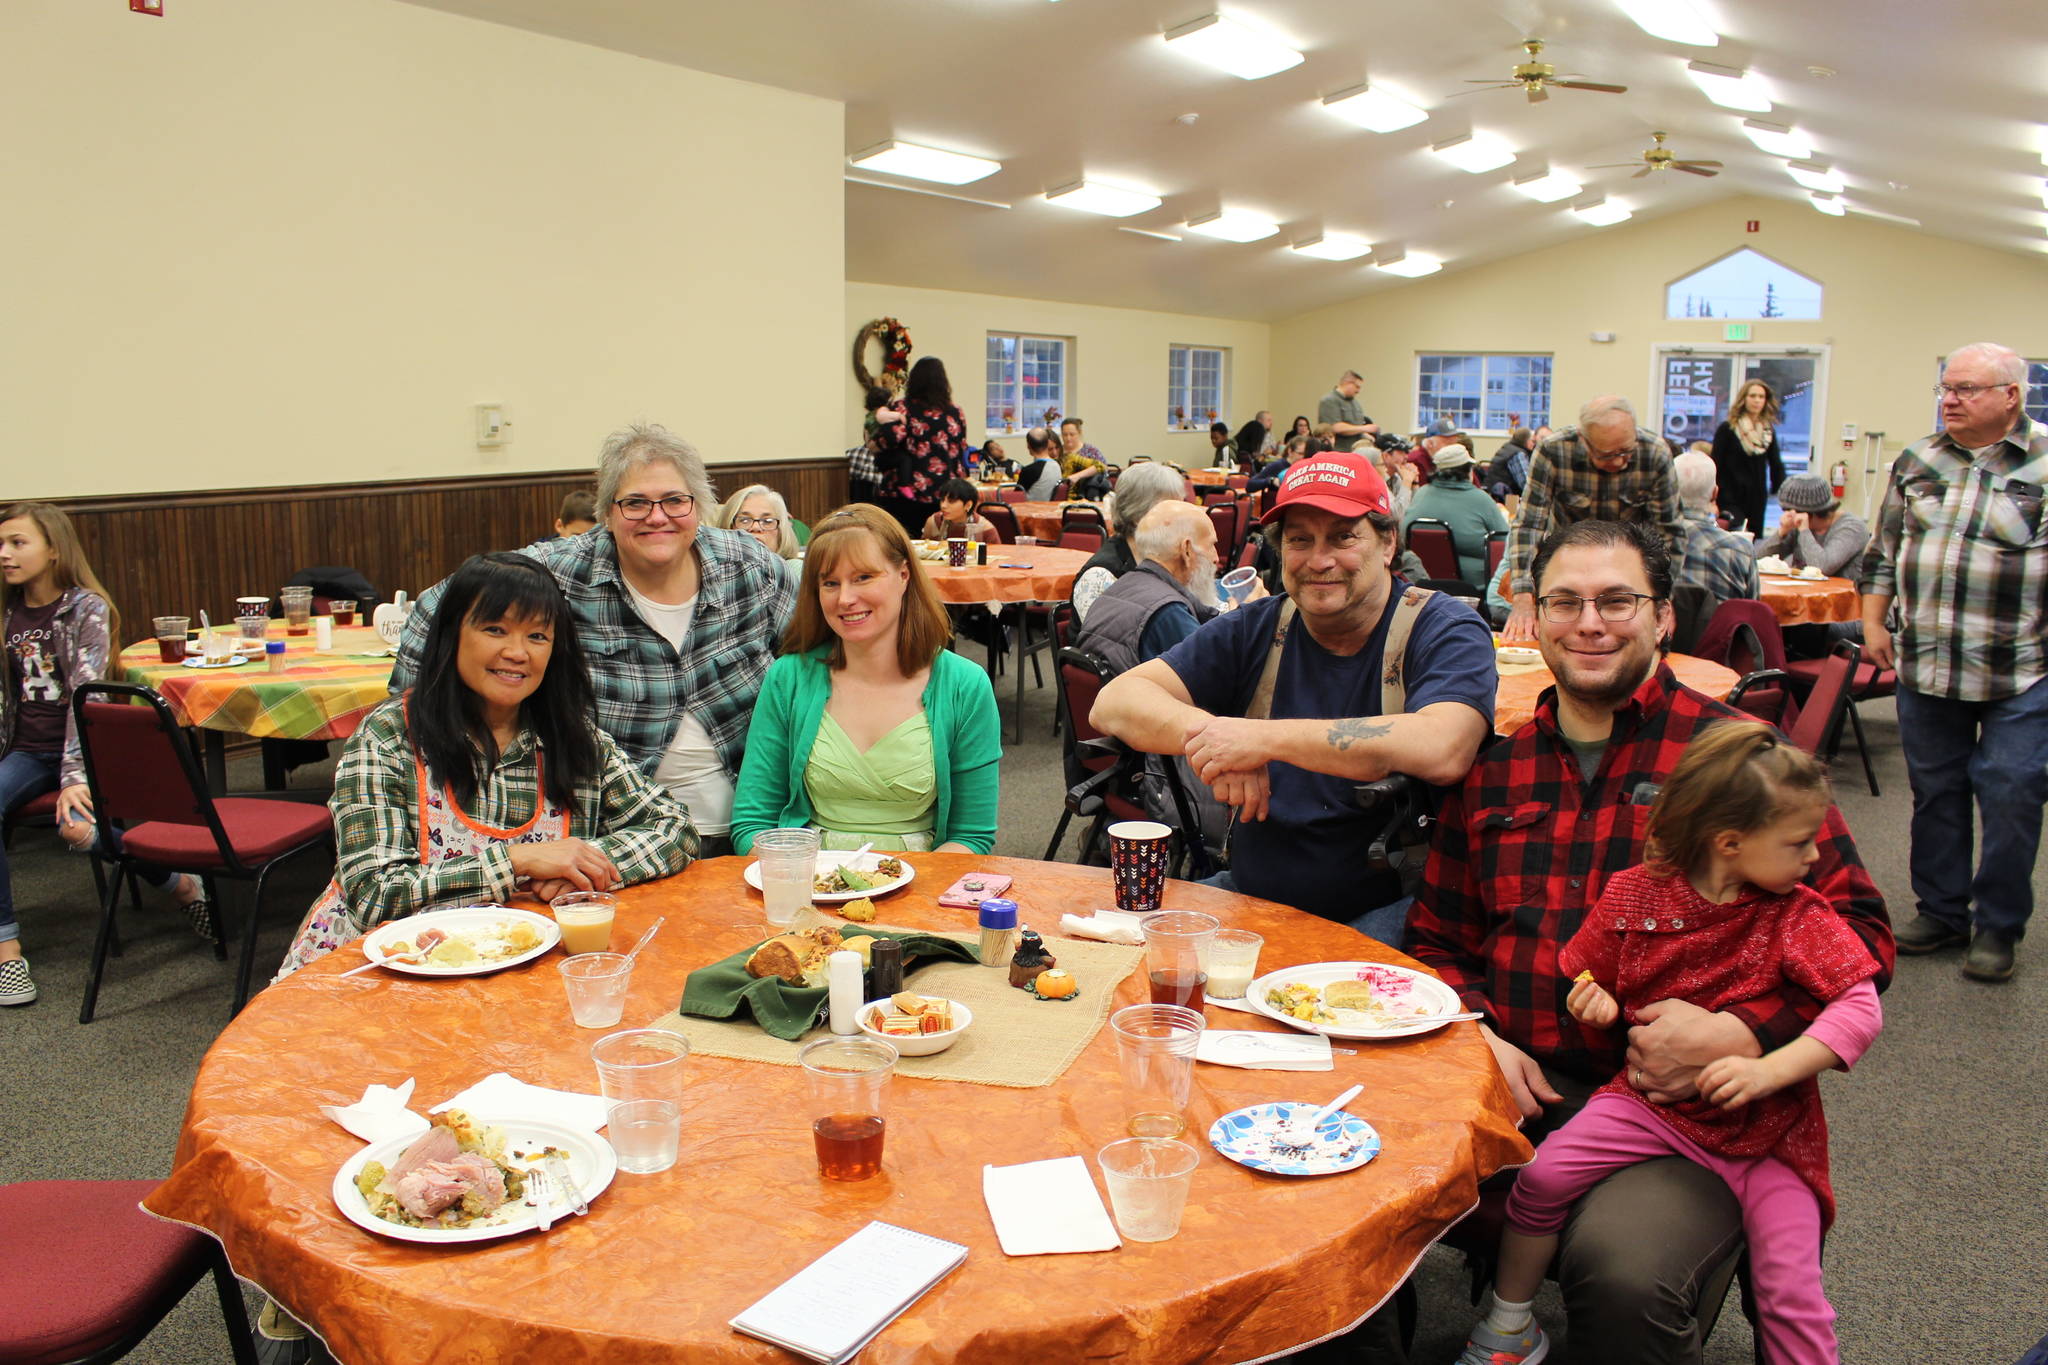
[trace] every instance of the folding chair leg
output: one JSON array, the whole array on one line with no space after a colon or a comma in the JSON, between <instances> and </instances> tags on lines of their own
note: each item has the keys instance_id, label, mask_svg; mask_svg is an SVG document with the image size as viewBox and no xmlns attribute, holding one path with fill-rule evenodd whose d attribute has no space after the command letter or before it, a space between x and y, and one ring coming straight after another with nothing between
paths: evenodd
<instances>
[{"instance_id":1,"label":"folding chair leg","mask_svg":"<svg viewBox=\"0 0 2048 1365\"><path fill-rule=\"evenodd\" d=\"M1071 819L1072 812L1064 809L1041 861L1055 861L1057 852Z\"/></svg>"},{"instance_id":2,"label":"folding chair leg","mask_svg":"<svg viewBox=\"0 0 2048 1365\"><path fill-rule=\"evenodd\" d=\"M97 997L114 931L114 923L119 897L122 868L117 866L113 874L107 881L102 903L102 921L96 938L92 962L80 1012L80 1024L90 1024L93 1020Z\"/></svg>"},{"instance_id":3,"label":"folding chair leg","mask_svg":"<svg viewBox=\"0 0 2048 1365\"><path fill-rule=\"evenodd\" d=\"M254 1341L239 1283L230 1266L221 1247L215 1242L210 1248L211 1271L220 1303L234 1365L258 1365Z\"/></svg>"},{"instance_id":4,"label":"folding chair leg","mask_svg":"<svg viewBox=\"0 0 2048 1365\"><path fill-rule=\"evenodd\" d=\"M215 961L225 961L227 957L226 923L221 908L217 885L212 875L190 874L198 875L203 895L212 907L211 920L213 935Z\"/></svg>"},{"instance_id":5,"label":"folding chair leg","mask_svg":"<svg viewBox=\"0 0 2048 1365\"><path fill-rule=\"evenodd\" d=\"M1851 699L1847 711L1871 795L1876 797L1881 795L1871 761L1869 748L1855 702Z\"/></svg>"},{"instance_id":6,"label":"folding chair leg","mask_svg":"<svg viewBox=\"0 0 2048 1365\"><path fill-rule=\"evenodd\" d=\"M253 969L264 884L273 862L264 866L256 875L240 958L230 1016L231 1020L246 1003Z\"/></svg>"}]
</instances>

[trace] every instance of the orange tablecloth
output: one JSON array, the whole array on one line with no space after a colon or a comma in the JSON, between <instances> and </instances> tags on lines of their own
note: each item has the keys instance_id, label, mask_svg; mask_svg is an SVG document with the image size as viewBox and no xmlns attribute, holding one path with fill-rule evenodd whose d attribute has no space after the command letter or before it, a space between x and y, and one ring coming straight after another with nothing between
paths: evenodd
<instances>
[{"instance_id":1,"label":"orange tablecloth","mask_svg":"<svg viewBox=\"0 0 2048 1365\"><path fill-rule=\"evenodd\" d=\"M1062 533L1064 509L1072 505L1095 506L1099 512L1102 504L1085 502L1077 503L1066 501L1026 501L1012 504L1012 509L1017 519L1020 533L1045 542L1056 542ZM1108 517L1105 512L1104 519L1106 525Z\"/></svg>"},{"instance_id":2,"label":"orange tablecloth","mask_svg":"<svg viewBox=\"0 0 2048 1365\"><path fill-rule=\"evenodd\" d=\"M1850 579L1835 577L1813 580L1765 574L1761 576L1761 600L1771 608L1781 625L1815 624L1860 620L1860 595Z\"/></svg>"},{"instance_id":3,"label":"orange tablecloth","mask_svg":"<svg viewBox=\"0 0 2048 1365\"><path fill-rule=\"evenodd\" d=\"M1198 1066L1189 1119L1198 1134L1224 1112L1269 1099L1323 1099L1358 1081L1366 1092L1351 1108L1374 1123L1386 1146L1375 1162L1345 1175L1297 1181L1250 1172L1203 1147L1183 1228L1177 1239L1100 1254L1006 1259L982 1204L979 1166L1093 1153L1122 1134L1115 1043L1105 1028L1053 1086L1023 1090L899 1077L882 1177L844 1186L818 1180L796 1069L695 1056L679 1165L657 1176L620 1175L583 1218L507 1239L464 1247L423 1247L379 1238L343 1220L331 1201L332 1174L360 1144L314 1109L414 1075L420 1111L498 1069L543 1086L596 1090L588 1046L600 1033L571 1025L553 954L496 975L433 982L381 973L338 979L361 955L344 948L258 995L217 1040L200 1067L172 1175L146 1202L152 1211L218 1234L235 1268L315 1327L349 1365L405 1365L424 1360L724 1365L789 1361L787 1354L729 1330L729 1317L874 1217L968 1245L968 1260L862 1352L864 1365L1110 1359L1136 1364L1254 1359L1337 1332L1379 1305L1441 1231L1473 1205L1478 1181L1529 1156L1504 1085L1474 1024L1460 1023L1415 1040L1358 1047L1329 1073L1295 1074ZM740 883L745 859L725 858L625 893L613 942L629 942L659 912L669 920L634 972L625 1020L642 1024L675 1007L688 971L740 949L759 933L759 897ZM1031 924L1051 930L1062 910L1110 903L1107 870L937 853L915 856L916 882L881 903L884 923L964 928L965 912L937 908L936 894L973 867L1009 872ZM1209 911L1267 936L1263 966L1359 958L1407 961L1344 927L1262 901L1173 882L1167 904ZM1252 1016L1211 1009L1214 1027L1278 1028ZM1137 972L1118 989L1118 1004L1143 997Z\"/></svg>"},{"instance_id":4,"label":"orange tablecloth","mask_svg":"<svg viewBox=\"0 0 2048 1365\"><path fill-rule=\"evenodd\" d=\"M229 669L194 669L162 663L154 639L129 646L119 656L118 678L156 688L182 725L255 737L319 740L352 736L369 710L387 698L392 658L360 657L388 647L375 631L366 627L336 628L332 652L316 651L313 636L288 637L282 621L271 622L268 639L286 641L286 672L273 675L262 655Z\"/></svg>"},{"instance_id":5,"label":"orange tablecloth","mask_svg":"<svg viewBox=\"0 0 2048 1365\"><path fill-rule=\"evenodd\" d=\"M1013 546L990 544L988 565L971 564L957 569L942 563L924 564L942 600L957 606L995 602L1063 601L1070 596L1074 579L1091 556L1088 551L1060 549L1049 545ZM1029 565L1025 568L1006 568L1002 565Z\"/></svg>"},{"instance_id":6,"label":"orange tablecloth","mask_svg":"<svg viewBox=\"0 0 2048 1365\"><path fill-rule=\"evenodd\" d=\"M1497 689L1496 732L1503 735L1511 733L1532 719L1540 693L1553 684L1555 678L1547 667L1538 666L1528 670L1501 674ZM1665 658L1681 683L1715 698L1725 697L1739 680L1739 674L1719 664L1693 656L1674 653Z\"/></svg>"}]
</instances>

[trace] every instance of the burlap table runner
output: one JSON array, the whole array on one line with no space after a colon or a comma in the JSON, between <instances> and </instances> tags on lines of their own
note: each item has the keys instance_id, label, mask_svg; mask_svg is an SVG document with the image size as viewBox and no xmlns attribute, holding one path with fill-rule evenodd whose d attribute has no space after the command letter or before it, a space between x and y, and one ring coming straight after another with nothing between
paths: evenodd
<instances>
[{"instance_id":1,"label":"burlap table runner","mask_svg":"<svg viewBox=\"0 0 2048 1365\"><path fill-rule=\"evenodd\" d=\"M902 1057L896 1070L904 1075L1019 1088L1046 1086L1063 1074L1102 1027L1118 987L1143 962L1142 948L1060 938L1047 940L1047 948L1080 985L1077 997L1066 1001L1041 1001L1029 992L1009 987L1007 970L960 962L936 962L913 969L905 989L961 1001L973 1012L974 1022L949 1049L928 1057ZM750 1020L714 1020L671 1012L648 1026L682 1034L698 1054L794 1066L802 1044L827 1035L822 1027L796 1042L775 1039ZM941 935L970 942L968 935Z\"/></svg>"}]
</instances>

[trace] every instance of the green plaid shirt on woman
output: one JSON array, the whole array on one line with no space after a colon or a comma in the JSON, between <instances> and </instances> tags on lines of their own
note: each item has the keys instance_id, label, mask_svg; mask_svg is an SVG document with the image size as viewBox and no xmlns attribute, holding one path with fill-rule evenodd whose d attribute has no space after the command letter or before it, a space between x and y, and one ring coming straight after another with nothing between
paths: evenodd
<instances>
[{"instance_id":1,"label":"green plaid shirt on woman","mask_svg":"<svg viewBox=\"0 0 2048 1365\"><path fill-rule=\"evenodd\" d=\"M1895 596L1903 623L1894 642L1900 682L1917 693L1965 701L1988 701L2018 695L2048 674L2048 518L2043 511L2044 485L2048 485L2048 426L2022 416L2014 430L1980 456L1939 432L1902 451L1890 471L1875 535L1863 561L1860 591Z\"/></svg>"},{"instance_id":2,"label":"green plaid shirt on woman","mask_svg":"<svg viewBox=\"0 0 2048 1365\"><path fill-rule=\"evenodd\" d=\"M1663 440L1638 427L1634 454L1627 468L1611 475L1594 467L1578 427L1568 427L1544 443L1532 458L1522 501L1511 529L1506 555L1511 575L1509 595L1535 592L1531 569L1538 546L1551 532L1584 520L1627 521L1662 530L1675 564L1683 560L1686 541L1671 459Z\"/></svg>"},{"instance_id":3,"label":"green plaid shirt on woman","mask_svg":"<svg viewBox=\"0 0 2048 1365\"><path fill-rule=\"evenodd\" d=\"M615 542L609 530L601 527L584 534L529 546L520 551L550 569L568 599L588 661L597 707L597 723L644 773L652 776L685 711L697 719L715 743L729 777L738 777L752 707L794 603L794 586L783 563L750 535L700 526L694 540L701 575L696 608L681 656L638 615L620 573ZM390 684L394 694L412 686L429 624L443 588L439 583L422 594L407 624Z\"/></svg>"}]
</instances>

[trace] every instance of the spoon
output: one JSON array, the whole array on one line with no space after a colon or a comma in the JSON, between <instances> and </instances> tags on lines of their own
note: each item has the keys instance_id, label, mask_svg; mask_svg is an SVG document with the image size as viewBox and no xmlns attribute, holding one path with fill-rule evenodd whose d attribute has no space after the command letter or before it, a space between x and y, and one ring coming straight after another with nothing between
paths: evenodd
<instances>
[{"instance_id":1,"label":"spoon","mask_svg":"<svg viewBox=\"0 0 2048 1365\"><path fill-rule=\"evenodd\" d=\"M652 925L646 930L626 956L626 966L630 967L637 955L652 939L665 922L665 916L658 916Z\"/></svg>"},{"instance_id":2,"label":"spoon","mask_svg":"<svg viewBox=\"0 0 2048 1365\"><path fill-rule=\"evenodd\" d=\"M1286 1130L1286 1136L1292 1141L1305 1141L1312 1140L1322 1121L1362 1093L1363 1085L1359 1084L1351 1087L1304 1119L1297 1117L1290 1122Z\"/></svg>"}]
</instances>

